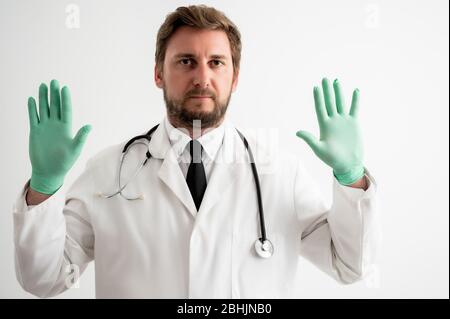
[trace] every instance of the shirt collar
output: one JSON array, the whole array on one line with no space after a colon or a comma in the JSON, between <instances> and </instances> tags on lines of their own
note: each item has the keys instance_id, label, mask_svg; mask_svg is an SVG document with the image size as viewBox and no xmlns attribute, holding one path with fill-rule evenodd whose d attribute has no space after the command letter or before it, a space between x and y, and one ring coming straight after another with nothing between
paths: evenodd
<instances>
[{"instance_id":1,"label":"shirt collar","mask_svg":"<svg viewBox=\"0 0 450 319\"><path fill-rule=\"evenodd\" d=\"M203 147L204 152L210 160L214 160L215 157L222 144L225 131L225 119L218 127L214 128L207 132L197 139ZM192 140L189 135L173 126L168 119L167 115L164 121L166 129L167 134L169 138L171 145L178 159L182 155L185 150L188 143Z\"/></svg>"}]
</instances>

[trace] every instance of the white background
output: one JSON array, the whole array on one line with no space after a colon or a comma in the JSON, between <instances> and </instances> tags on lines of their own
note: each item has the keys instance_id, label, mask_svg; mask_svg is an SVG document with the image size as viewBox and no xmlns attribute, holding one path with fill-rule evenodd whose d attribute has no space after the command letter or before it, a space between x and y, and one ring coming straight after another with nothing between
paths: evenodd
<instances>
[{"instance_id":1,"label":"white background","mask_svg":"<svg viewBox=\"0 0 450 319\"><path fill-rule=\"evenodd\" d=\"M341 80L348 103L353 89L357 87L361 90L360 118L365 144L365 163L379 184L379 208L383 229L383 244L377 278L372 282L362 282L349 286L340 286L304 260L300 263L298 298L449 298L449 265L448 124L449 103L448 0L400 1L361 0L347 1L203 1L222 11L241 29L243 45L240 81L227 115L238 127L252 129L276 129L279 135L281 147L303 158L307 167L318 180L325 195L331 201L331 172L294 133L300 129L318 132L311 89L325 76ZM81 156L67 177L65 187L79 175L87 159L108 145L118 143L149 128L161 120L166 111L161 92L153 83L153 74L156 33L167 14L181 5L200 3L196 1L50 1L0 0L0 177L0 298L33 298L20 288L14 273L12 205L31 172L28 154L28 132L27 97L37 97L39 84L55 78L72 90L75 130L89 122L93 129ZM81 278L80 287L66 292L56 298L94 298L94 268L91 264ZM71 2L79 9L79 27L68 17L74 13Z\"/></svg>"}]
</instances>

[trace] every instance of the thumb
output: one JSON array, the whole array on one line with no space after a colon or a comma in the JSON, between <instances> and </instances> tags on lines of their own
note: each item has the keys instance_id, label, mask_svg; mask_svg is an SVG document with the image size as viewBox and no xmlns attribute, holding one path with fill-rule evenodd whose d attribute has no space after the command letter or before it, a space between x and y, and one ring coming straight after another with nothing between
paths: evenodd
<instances>
[{"instance_id":1,"label":"thumb","mask_svg":"<svg viewBox=\"0 0 450 319\"><path fill-rule=\"evenodd\" d=\"M319 141L310 133L306 131L299 131L295 134L300 138L303 139L313 150L314 152L317 148L318 150L318 143Z\"/></svg>"},{"instance_id":2,"label":"thumb","mask_svg":"<svg viewBox=\"0 0 450 319\"><path fill-rule=\"evenodd\" d=\"M73 141L73 143L75 147L75 149L80 150L83 146L86 140L88 135L92 128L91 125L86 125L81 128L80 128L75 137Z\"/></svg>"}]
</instances>

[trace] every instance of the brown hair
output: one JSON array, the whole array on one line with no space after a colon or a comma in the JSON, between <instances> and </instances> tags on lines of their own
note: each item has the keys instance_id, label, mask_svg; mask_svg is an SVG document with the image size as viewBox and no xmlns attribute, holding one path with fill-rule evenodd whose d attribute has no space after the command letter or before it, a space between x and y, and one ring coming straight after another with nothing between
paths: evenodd
<instances>
[{"instance_id":1,"label":"brown hair","mask_svg":"<svg viewBox=\"0 0 450 319\"><path fill-rule=\"evenodd\" d=\"M221 30L226 33L230 43L234 72L239 69L241 54L241 36L239 31L235 24L225 16L223 12L219 11L214 8L203 5L193 5L186 7L179 7L173 12L167 15L165 20L159 29L157 36L155 58L156 67L158 72L162 71L168 42L173 33L181 26L189 26L200 29Z\"/></svg>"}]
</instances>

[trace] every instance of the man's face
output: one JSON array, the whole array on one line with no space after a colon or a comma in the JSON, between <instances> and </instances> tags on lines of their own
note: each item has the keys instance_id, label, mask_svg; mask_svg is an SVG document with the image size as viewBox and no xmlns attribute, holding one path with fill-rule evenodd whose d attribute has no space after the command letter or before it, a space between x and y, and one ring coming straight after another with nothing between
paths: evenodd
<instances>
[{"instance_id":1,"label":"man's face","mask_svg":"<svg viewBox=\"0 0 450 319\"><path fill-rule=\"evenodd\" d=\"M229 41L225 32L214 30L202 30L184 26L176 31L169 40L166 52L162 74L158 74L155 66L155 81L158 87L163 89L165 101L169 116L176 119L177 123L186 127L192 127L194 120L200 120L202 128L214 127L221 122L225 113L230 100L231 94L235 89L238 81L238 72L234 73Z\"/></svg>"}]
</instances>

